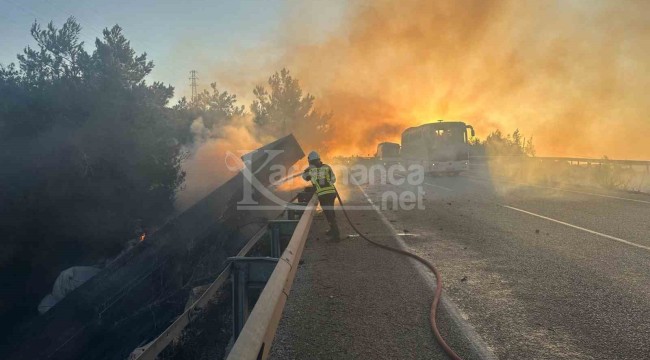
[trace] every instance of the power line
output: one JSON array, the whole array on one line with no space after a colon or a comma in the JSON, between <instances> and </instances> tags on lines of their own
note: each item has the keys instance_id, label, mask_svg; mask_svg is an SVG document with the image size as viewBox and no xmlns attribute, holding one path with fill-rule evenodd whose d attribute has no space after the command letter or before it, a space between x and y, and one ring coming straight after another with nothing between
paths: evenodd
<instances>
[{"instance_id":1,"label":"power line","mask_svg":"<svg viewBox=\"0 0 650 360\"><path fill-rule=\"evenodd\" d=\"M197 83L198 77L196 76L197 72L196 70L191 70L190 72L191 88L191 101L194 102L196 98L197 94Z\"/></svg>"}]
</instances>

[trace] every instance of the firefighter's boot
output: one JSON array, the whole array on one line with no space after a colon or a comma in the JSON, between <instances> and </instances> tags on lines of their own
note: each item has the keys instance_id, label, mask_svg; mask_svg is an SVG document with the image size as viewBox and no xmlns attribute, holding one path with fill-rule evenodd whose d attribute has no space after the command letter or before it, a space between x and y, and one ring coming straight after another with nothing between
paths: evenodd
<instances>
[{"instance_id":1,"label":"firefighter's boot","mask_svg":"<svg viewBox=\"0 0 650 360\"><path fill-rule=\"evenodd\" d=\"M340 237L340 232L337 224L335 223L337 222L334 222L330 223L330 229L325 233L328 235L333 239L339 239Z\"/></svg>"}]
</instances>

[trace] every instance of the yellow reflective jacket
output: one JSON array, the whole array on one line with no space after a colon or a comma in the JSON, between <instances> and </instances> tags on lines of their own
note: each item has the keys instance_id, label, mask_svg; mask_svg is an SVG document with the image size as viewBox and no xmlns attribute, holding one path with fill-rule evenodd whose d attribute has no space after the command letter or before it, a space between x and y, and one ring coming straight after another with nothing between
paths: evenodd
<instances>
[{"instance_id":1,"label":"yellow reflective jacket","mask_svg":"<svg viewBox=\"0 0 650 360\"><path fill-rule=\"evenodd\" d=\"M337 181L334 173L329 165L323 164L319 167L311 165L303 172L302 176L304 180L310 179L315 188L318 196L337 192L333 184Z\"/></svg>"}]
</instances>

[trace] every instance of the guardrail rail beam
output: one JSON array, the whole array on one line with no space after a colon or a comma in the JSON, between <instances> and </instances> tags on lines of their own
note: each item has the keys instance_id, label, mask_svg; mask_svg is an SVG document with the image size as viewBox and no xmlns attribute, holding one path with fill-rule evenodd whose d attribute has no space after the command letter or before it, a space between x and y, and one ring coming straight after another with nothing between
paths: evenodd
<instances>
[{"instance_id":1,"label":"guardrail rail beam","mask_svg":"<svg viewBox=\"0 0 650 360\"><path fill-rule=\"evenodd\" d=\"M229 360L246 360L267 359L276 330L281 318L283 310L292 286L313 218L317 201L316 197L312 193L312 197L298 223L286 249L285 249L251 313L227 358Z\"/></svg>"}]
</instances>

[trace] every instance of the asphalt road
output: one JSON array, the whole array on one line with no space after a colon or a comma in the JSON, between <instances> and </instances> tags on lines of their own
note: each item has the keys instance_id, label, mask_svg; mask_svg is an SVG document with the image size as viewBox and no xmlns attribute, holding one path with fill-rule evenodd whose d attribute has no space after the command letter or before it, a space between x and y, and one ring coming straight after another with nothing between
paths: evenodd
<instances>
[{"instance_id":1,"label":"asphalt road","mask_svg":"<svg viewBox=\"0 0 650 360\"><path fill-rule=\"evenodd\" d=\"M393 246L403 246L433 262L442 273L445 295L488 349L501 359L650 359L650 196L580 188L559 188L532 186L488 178L469 172L458 177L427 177L422 187L424 209L405 210L382 202L387 193L417 192L417 188L407 185L370 184L340 188L348 206L368 206L368 199L380 207L385 221L373 210L350 211L353 220L364 233ZM446 358L435 343L427 321L433 281L411 261L368 245L357 236L331 244L324 239L325 223L316 220L304 256L305 263L299 271L273 347L273 359L442 359ZM442 311L440 328L449 343L466 359L477 358L447 311ZM353 234L352 229L345 224L342 233ZM400 234L397 241L390 231Z\"/></svg>"},{"instance_id":2,"label":"asphalt road","mask_svg":"<svg viewBox=\"0 0 650 360\"><path fill-rule=\"evenodd\" d=\"M275 360L302 359L448 359L435 342L429 326L429 309L433 292L430 280L419 276L415 267L404 257L370 245L358 237L352 237L336 243L324 236L327 226L322 214L318 214L311 229L309 240L303 256L304 263L299 268L273 344L271 358ZM374 210L356 211L354 215L363 231L372 234L373 238L396 246ZM446 336L454 339L455 348L468 360L479 359L472 356L457 329L449 324L449 318L444 314L440 320ZM360 193L355 193L356 201L350 204L362 205L366 202ZM341 224L342 233L353 234L352 230L348 224Z\"/></svg>"},{"instance_id":3,"label":"asphalt road","mask_svg":"<svg viewBox=\"0 0 650 360\"><path fill-rule=\"evenodd\" d=\"M504 359L650 359L650 196L597 190L570 188L559 189L529 186L500 180L491 180L475 174L466 174L458 177L427 177L424 186L424 210L383 209L384 215L398 228L412 235L402 238L411 250L433 261L443 273L445 292L498 357ZM411 187L376 184L362 187L374 203L381 203L381 197L387 190L399 192L415 189Z\"/></svg>"}]
</instances>

